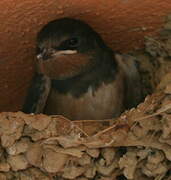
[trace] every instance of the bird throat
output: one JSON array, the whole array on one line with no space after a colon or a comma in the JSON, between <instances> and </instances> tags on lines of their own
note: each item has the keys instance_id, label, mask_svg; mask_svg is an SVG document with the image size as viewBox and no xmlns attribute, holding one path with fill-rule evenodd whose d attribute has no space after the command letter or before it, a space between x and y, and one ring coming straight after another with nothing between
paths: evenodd
<instances>
[{"instance_id":1,"label":"bird throat","mask_svg":"<svg viewBox=\"0 0 171 180\"><path fill-rule=\"evenodd\" d=\"M52 80L52 88L59 92L57 93L65 94L69 94L75 97L79 97L86 93L87 93L88 89L90 89L91 88L94 93L103 83L107 84L115 80L115 75L117 71L117 65L114 59L113 52L111 56L111 54L106 54L100 57L101 59L96 60L96 63L95 63L83 72L74 77L65 79L66 80Z\"/></svg>"}]
</instances>

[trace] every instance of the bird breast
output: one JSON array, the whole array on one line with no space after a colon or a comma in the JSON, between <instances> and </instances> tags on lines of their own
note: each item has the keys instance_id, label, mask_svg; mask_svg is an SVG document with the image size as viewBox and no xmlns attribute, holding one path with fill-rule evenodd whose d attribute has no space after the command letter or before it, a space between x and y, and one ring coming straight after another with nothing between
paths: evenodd
<instances>
[{"instance_id":1,"label":"bird breast","mask_svg":"<svg viewBox=\"0 0 171 180\"><path fill-rule=\"evenodd\" d=\"M102 83L100 87L95 91L90 87L89 88L87 92L81 96L77 98L72 96L71 94L61 94L54 89L51 89L51 90L47 103L45 110L46 115L47 114L58 114L63 115L68 118L72 120L94 119L108 119L114 117L121 115L120 114L124 109L123 103L124 97L124 84L123 80L124 78L122 72L119 72L116 77L114 81L108 84Z\"/></svg>"}]
</instances>

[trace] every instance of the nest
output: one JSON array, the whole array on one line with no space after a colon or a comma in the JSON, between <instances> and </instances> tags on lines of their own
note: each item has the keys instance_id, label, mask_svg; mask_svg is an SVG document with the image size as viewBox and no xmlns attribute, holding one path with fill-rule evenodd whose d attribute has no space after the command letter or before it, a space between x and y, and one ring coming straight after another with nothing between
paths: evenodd
<instances>
[{"instance_id":1,"label":"nest","mask_svg":"<svg viewBox=\"0 0 171 180\"><path fill-rule=\"evenodd\" d=\"M171 73L169 73L171 66L170 55L171 57L171 18L169 18L159 38L146 37L145 50L134 52L131 54L139 59L140 69L142 76L142 81L144 84L144 97L155 89L154 93L146 97L143 103L139 104L137 107L125 112L117 119L97 120L71 121L61 116L49 116L42 114L35 115L33 114L25 114L21 112L2 112L0 115L0 132L1 136L0 153L0 180L12 179L33 180L39 179L46 180L58 179L63 180L67 179L82 180L94 179L95 180L124 180L128 179L139 180L171 180Z\"/></svg>"}]
</instances>

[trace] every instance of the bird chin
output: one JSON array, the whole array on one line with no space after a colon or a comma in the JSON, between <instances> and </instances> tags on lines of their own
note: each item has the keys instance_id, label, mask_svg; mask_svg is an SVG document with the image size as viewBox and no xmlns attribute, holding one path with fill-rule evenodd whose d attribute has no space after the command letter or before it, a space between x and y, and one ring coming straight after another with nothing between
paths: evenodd
<instances>
[{"instance_id":1,"label":"bird chin","mask_svg":"<svg viewBox=\"0 0 171 180\"><path fill-rule=\"evenodd\" d=\"M68 69L70 70L65 69L65 65L63 69L58 63L56 64L50 61L39 61L38 67L38 71L43 74L45 75L51 79L58 80L64 80L68 79L73 78L73 77L78 75L80 71L76 71L73 69L74 70Z\"/></svg>"},{"instance_id":2,"label":"bird chin","mask_svg":"<svg viewBox=\"0 0 171 180\"><path fill-rule=\"evenodd\" d=\"M49 77L50 79L63 80L69 79L74 77L78 75L87 69L88 66L89 68L90 55L85 55L78 53L74 53L69 51L70 54L66 55L60 55L60 57L52 57L45 61L41 60L38 60L38 65L39 71Z\"/></svg>"}]
</instances>

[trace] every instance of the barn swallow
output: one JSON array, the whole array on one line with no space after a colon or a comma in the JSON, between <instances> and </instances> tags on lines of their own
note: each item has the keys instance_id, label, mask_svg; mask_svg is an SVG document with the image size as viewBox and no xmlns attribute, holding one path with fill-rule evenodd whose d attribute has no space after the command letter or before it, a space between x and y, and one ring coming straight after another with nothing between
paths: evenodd
<instances>
[{"instance_id":1,"label":"barn swallow","mask_svg":"<svg viewBox=\"0 0 171 180\"><path fill-rule=\"evenodd\" d=\"M137 105L141 100L141 89L140 76L137 69L136 61L128 56L124 56L114 52L105 43L98 33L93 30L89 25L82 21L70 18L63 18L50 22L41 29L37 36L37 57L38 71L34 78L24 105L23 111L27 113L44 113L49 115L60 114L72 120L99 119L107 119L119 116L123 111Z\"/></svg>"}]
</instances>

